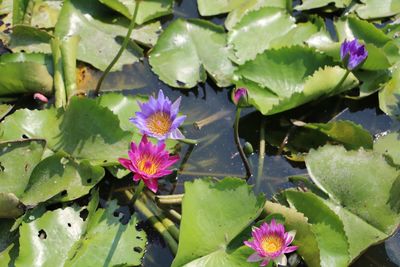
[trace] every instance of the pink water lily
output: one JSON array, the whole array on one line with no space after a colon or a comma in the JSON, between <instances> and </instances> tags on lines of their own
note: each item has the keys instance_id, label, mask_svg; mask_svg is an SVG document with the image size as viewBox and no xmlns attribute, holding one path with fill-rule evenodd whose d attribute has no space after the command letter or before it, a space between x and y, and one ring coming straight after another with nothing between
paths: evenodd
<instances>
[{"instance_id":1,"label":"pink water lily","mask_svg":"<svg viewBox=\"0 0 400 267\"><path fill-rule=\"evenodd\" d=\"M156 193L158 189L158 179L173 172L168 168L180 159L178 155L170 156L168 151L165 149L166 147L165 143L160 142L156 145L154 145L148 140L146 135L144 135L141 140L140 144L138 146L132 142L131 144L131 148L128 152L129 159L119 157L119 161L124 167L133 172L133 180L137 182L138 181L143 180L144 184L152 191Z\"/></svg>"},{"instance_id":2,"label":"pink water lily","mask_svg":"<svg viewBox=\"0 0 400 267\"><path fill-rule=\"evenodd\" d=\"M264 266L268 265L270 261L274 261L275 263L283 266L287 266L287 259L284 253L289 253L294 251L299 247L295 246L290 246L295 236L295 231L285 232L285 228L282 224L276 223L273 218L270 223L264 223L258 228L254 227L252 231L252 241L245 241L244 244L251 248L255 251L247 260L249 262L255 262L262 261L260 266Z\"/></svg>"}]
</instances>

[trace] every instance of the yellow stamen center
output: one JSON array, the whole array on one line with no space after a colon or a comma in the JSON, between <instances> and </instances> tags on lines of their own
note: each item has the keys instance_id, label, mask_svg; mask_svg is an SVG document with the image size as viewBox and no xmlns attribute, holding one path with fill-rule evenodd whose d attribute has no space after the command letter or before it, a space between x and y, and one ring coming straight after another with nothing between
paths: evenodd
<instances>
[{"instance_id":1,"label":"yellow stamen center","mask_svg":"<svg viewBox=\"0 0 400 267\"><path fill-rule=\"evenodd\" d=\"M149 175L152 175L156 173L159 167L159 165L152 156L147 155L143 155L143 157L139 159L139 160L137 163L139 170Z\"/></svg>"},{"instance_id":2,"label":"yellow stamen center","mask_svg":"<svg viewBox=\"0 0 400 267\"><path fill-rule=\"evenodd\" d=\"M281 249L283 244L283 240L280 237L272 235L270 236L268 236L261 240L261 246L263 250L267 253L274 253L280 250Z\"/></svg>"},{"instance_id":3,"label":"yellow stamen center","mask_svg":"<svg viewBox=\"0 0 400 267\"><path fill-rule=\"evenodd\" d=\"M163 112L157 112L147 118L147 121L146 121L148 129L153 133L157 134L158 135L164 135L169 132L172 122L169 115L167 113Z\"/></svg>"}]
</instances>

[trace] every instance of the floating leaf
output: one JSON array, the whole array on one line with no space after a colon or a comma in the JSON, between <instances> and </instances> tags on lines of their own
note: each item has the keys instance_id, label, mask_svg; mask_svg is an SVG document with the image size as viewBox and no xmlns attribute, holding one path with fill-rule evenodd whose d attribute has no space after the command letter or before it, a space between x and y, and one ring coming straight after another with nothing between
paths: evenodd
<instances>
[{"instance_id":1,"label":"floating leaf","mask_svg":"<svg viewBox=\"0 0 400 267\"><path fill-rule=\"evenodd\" d=\"M170 24L160 37L156 45L149 55L149 60L153 70L159 77L163 81L172 87L189 88L196 86L198 82L204 82L206 79L206 72L215 80L218 86L222 87L231 85L231 78L234 68L233 64L228 58L229 51L226 45L226 35L223 28L209 22L200 19L186 20L178 19Z\"/></svg>"},{"instance_id":2,"label":"floating leaf","mask_svg":"<svg viewBox=\"0 0 400 267\"><path fill-rule=\"evenodd\" d=\"M173 0L153 0L151 1L141 1L138 11L136 21L139 25L144 23L148 21L162 16L167 15L172 13ZM135 9L136 1L128 0L100 0L100 2L120 13L126 17L131 19Z\"/></svg>"},{"instance_id":3,"label":"floating leaf","mask_svg":"<svg viewBox=\"0 0 400 267\"><path fill-rule=\"evenodd\" d=\"M257 55L270 47L273 40L283 36L295 27L295 20L287 14L285 10L278 8L265 7L256 11L250 12L242 18L240 22L235 25L233 29L229 32L228 39L228 43L233 46L234 52L236 58L234 60L241 64L250 59L254 59ZM268 35L264 33L268 31Z\"/></svg>"},{"instance_id":4,"label":"floating leaf","mask_svg":"<svg viewBox=\"0 0 400 267\"><path fill-rule=\"evenodd\" d=\"M243 246L238 249L231 249L227 248L230 242L256 219L260 213L264 203L263 196L255 197L250 188L244 180L229 178L216 182L210 180L198 179L192 182L185 183L185 194L182 205L182 218L178 251L172 266L248 266L256 266L257 264L246 263L246 259L253 251Z\"/></svg>"},{"instance_id":5,"label":"floating leaf","mask_svg":"<svg viewBox=\"0 0 400 267\"><path fill-rule=\"evenodd\" d=\"M391 235L397 228L400 217L400 213L393 211L387 201L393 197L391 194L392 185L399 175L399 171L389 165L381 154L360 149L359 151L347 151L342 147L328 145L315 151L311 151L306 158L306 162L307 168L312 179L318 186L328 194L333 202L337 205L342 206L381 232ZM400 198L400 194L394 197Z\"/></svg>"},{"instance_id":6,"label":"floating leaf","mask_svg":"<svg viewBox=\"0 0 400 267\"><path fill-rule=\"evenodd\" d=\"M82 61L89 63L101 70L105 70L109 63L114 57L119 49L123 38L127 33L129 21L123 17L119 17L111 14L107 8L95 0L82 1L74 0L69 0L64 2L55 30L55 34L61 38L71 35L79 35L81 39L78 48L77 58ZM120 70L123 65L137 62L142 55L142 50L131 41L128 46L115 66L113 70ZM143 35L140 29L133 32L132 37L137 40L145 42L149 39L147 35ZM96 36L96 42L93 42L93 36Z\"/></svg>"},{"instance_id":7,"label":"floating leaf","mask_svg":"<svg viewBox=\"0 0 400 267\"><path fill-rule=\"evenodd\" d=\"M325 205L321 199L312 193L306 193L289 190L284 192L286 198L290 205L303 214L311 225L311 229L315 236L317 241L320 254L320 263L322 267L338 266L337 267L343 266L344 267L348 266L349 258L347 238L345 233L343 224L340 219L330 208Z\"/></svg>"},{"instance_id":8,"label":"floating leaf","mask_svg":"<svg viewBox=\"0 0 400 267\"><path fill-rule=\"evenodd\" d=\"M325 7L329 5L330 7L332 3L334 7L339 8L344 8L350 4L351 2L351 0L303 0L301 5L295 7L296 10L307 10Z\"/></svg>"},{"instance_id":9,"label":"floating leaf","mask_svg":"<svg viewBox=\"0 0 400 267\"><path fill-rule=\"evenodd\" d=\"M17 218L20 216L24 213L24 206L16 196L12 193L4 193L0 192L0 218Z\"/></svg>"},{"instance_id":10,"label":"floating leaf","mask_svg":"<svg viewBox=\"0 0 400 267\"><path fill-rule=\"evenodd\" d=\"M84 98L73 97L68 107L65 111L52 109L38 111L20 110L5 119L0 129L3 131L2 138L4 140L14 139L21 135L25 135L31 138L42 138L46 140L48 147L54 151L63 151L78 160L89 160L92 164L109 165L113 165L118 164L117 158L126 156L127 150L132 137L130 133L122 130L117 116L108 109L97 105L95 100ZM138 139L141 137L137 136L134 138ZM37 122L32 125L32 121Z\"/></svg>"},{"instance_id":11,"label":"floating leaf","mask_svg":"<svg viewBox=\"0 0 400 267\"><path fill-rule=\"evenodd\" d=\"M337 66L333 67L327 66L320 70L323 66L332 64L331 58L306 47L301 47L295 46L273 50L269 50L257 56L255 60L247 62L239 67L236 73L238 80L236 83L236 87L246 87L249 92L249 103L255 106L259 111L265 115L273 114L293 108L312 100L322 97L326 97L332 95L351 89L357 85L357 80L351 73L340 87L336 88L338 83L343 77L346 71Z\"/></svg>"},{"instance_id":12,"label":"floating leaf","mask_svg":"<svg viewBox=\"0 0 400 267\"><path fill-rule=\"evenodd\" d=\"M395 0L361 0L361 4L356 5L355 12L356 10L357 14L360 18L367 19L371 19L387 17L395 15L399 13L400 13L400 2Z\"/></svg>"},{"instance_id":13,"label":"floating leaf","mask_svg":"<svg viewBox=\"0 0 400 267\"><path fill-rule=\"evenodd\" d=\"M393 163L400 166L400 138L399 133L395 132L384 135L378 138L374 144L374 151L376 151L386 156L389 156Z\"/></svg>"},{"instance_id":14,"label":"floating leaf","mask_svg":"<svg viewBox=\"0 0 400 267\"><path fill-rule=\"evenodd\" d=\"M101 266L130 265L139 265L144 252L144 248L146 243L146 236L144 232L136 230L137 219L134 215L130 220L128 224L122 224L119 217L114 215L118 208L115 201L111 202L106 209L99 209L95 212L99 198L94 197L88 206L89 214L85 222L80 216L80 210L76 207L69 207L46 212L42 215L35 216L35 219L23 222L20 228L19 249L19 255L16 261L16 266L39 266L43 267L50 266L86 266L90 265ZM142 252L137 252L133 251L136 247ZM38 258L37 255L43 255ZM95 205L91 205L93 201Z\"/></svg>"},{"instance_id":15,"label":"floating leaf","mask_svg":"<svg viewBox=\"0 0 400 267\"><path fill-rule=\"evenodd\" d=\"M48 95L52 92L53 80L47 69L44 65L33 62L12 62L10 63L0 63L0 72L2 73L0 77L0 96L8 95L12 94L31 93L35 93L37 92Z\"/></svg>"},{"instance_id":16,"label":"floating leaf","mask_svg":"<svg viewBox=\"0 0 400 267\"><path fill-rule=\"evenodd\" d=\"M244 1L241 5L236 8L229 13L225 21L225 27L229 30L230 30L248 13L252 11L255 11L263 7L274 7L279 8L286 9L288 4L286 0L247 0L249 1Z\"/></svg>"},{"instance_id":17,"label":"floating leaf","mask_svg":"<svg viewBox=\"0 0 400 267\"><path fill-rule=\"evenodd\" d=\"M34 53L32 52L50 53L51 51L49 42L53 36L46 31L27 25L17 25L13 27L13 30L10 36L10 40L7 42L7 46L14 52L20 52L24 51Z\"/></svg>"},{"instance_id":18,"label":"floating leaf","mask_svg":"<svg viewBox=\"0 0 400 267\"><path fill-rule=\"evenodd\" d=\"M399 102L400 100L400 69L398 69L393 72L392 78L386 83L381 91L379 91L379 108L384 112L389 115L395 116L399 116L400 114Z\"/></svg>"},{"instance_id":19,"label":"floating leaf","mask_svg":"<svg viewBox=\"0 0 400 267\"><path fill-rule=\"evenodd\" d=\"M30 23L33 27L42 28L54 28L55 25L58 19L59 13L63 4L63 0L55 0L47 1L49 0L31 1L33 6L31 12L31 16Z\"/></svg>"},{"instance_id":20,"label":"floating leaf","mask_svg":"<svg viewBox=\"0 0 400 267\"><path fill-rule=\"evenodd\" d=\"M226 0L222 1L208 0L197 0L198 10L199 8L199 13L203 16L208 16L220 14L229 12L233 10L241 5L247 1L245 0L230 0L226 1Z\"/></svg>"},{"instance_id":21,"label":"floating leaf","mask_svg":"<svg viewBox=\"0 0 400 267\"><path fill-rule=\"evenodd\" d=\"M102 179L105 173L103 168L98 166L96 167L91 165L87 162L78 163L74 159L65 157L61 154L55 154L45 159L38 164L33 171L30 177L29 183L26 188L21 200L25 205L34 205L45 201L62 192L65 192L61 196L56 199L59 201L67 201L76 199L88 193L90 189Z\"/></svg>"}]
</instances>

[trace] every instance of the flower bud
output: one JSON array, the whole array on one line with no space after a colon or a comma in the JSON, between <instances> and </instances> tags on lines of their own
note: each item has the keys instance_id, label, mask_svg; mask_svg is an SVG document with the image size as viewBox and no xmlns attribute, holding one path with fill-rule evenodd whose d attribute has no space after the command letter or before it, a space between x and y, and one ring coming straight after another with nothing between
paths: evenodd
<instances>
[{"instance_id":1,"label":"flower bud","mask_svg":"<svg viewBox=\"0 0 400 267\"><path fill-rule=\"evenodd\" d=\"M249 106L248 99L248 92L246 88L238 88L232 91L232 100L235 105L239 107L247 107Z\"/></svg>"},{"instance_id":2,"label":"flower bud","mask_svg":"<svg viewBox=\"0 0 400 267\"><path fill-rule=\"evenodd\" d=\"M344 41L341 46L340 53L341 59L345 66L348 70L353 70L362 65L366 59L368 55L368 52L363 44L359 43L357 39L355 39L351 41Z\"/></svg>"}]
</instances>

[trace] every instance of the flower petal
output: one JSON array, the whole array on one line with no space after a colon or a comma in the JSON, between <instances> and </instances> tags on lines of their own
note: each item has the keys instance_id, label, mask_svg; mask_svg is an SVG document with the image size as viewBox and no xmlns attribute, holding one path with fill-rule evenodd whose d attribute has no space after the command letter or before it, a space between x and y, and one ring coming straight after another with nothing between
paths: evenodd
<instances>
[{"instance_id":1,"label":"flower petal","mask_svg":"<svg viewBox=\"0 0 400 267\"><path fill-rule=\"evenodd\" d=\"M257 252L254 253L247 258L247 262L257 262L262 260L263 258L259 256Z\"/></svg>"},{"instance_id":2,"label":"flower petal","mask_svg":"<svg viewBox=\"0 0 400 267\"><path fill-rule=\"evenodd\" d=\"M157 179L143 179L143 180L145 184L152 192L156 193L158 190L158 183Z\"/></svg>"},{"instance_id":3,"label":"flower petal","mask_svg":"<svg viewBox=\"0 0 400 267\"><path fill-rule=\"evenodd\" d=\"M278 265L285 266L287 265L287 258L285 254L282 254L275 259L274 260Z\"/></svg>"}]
</instances>

